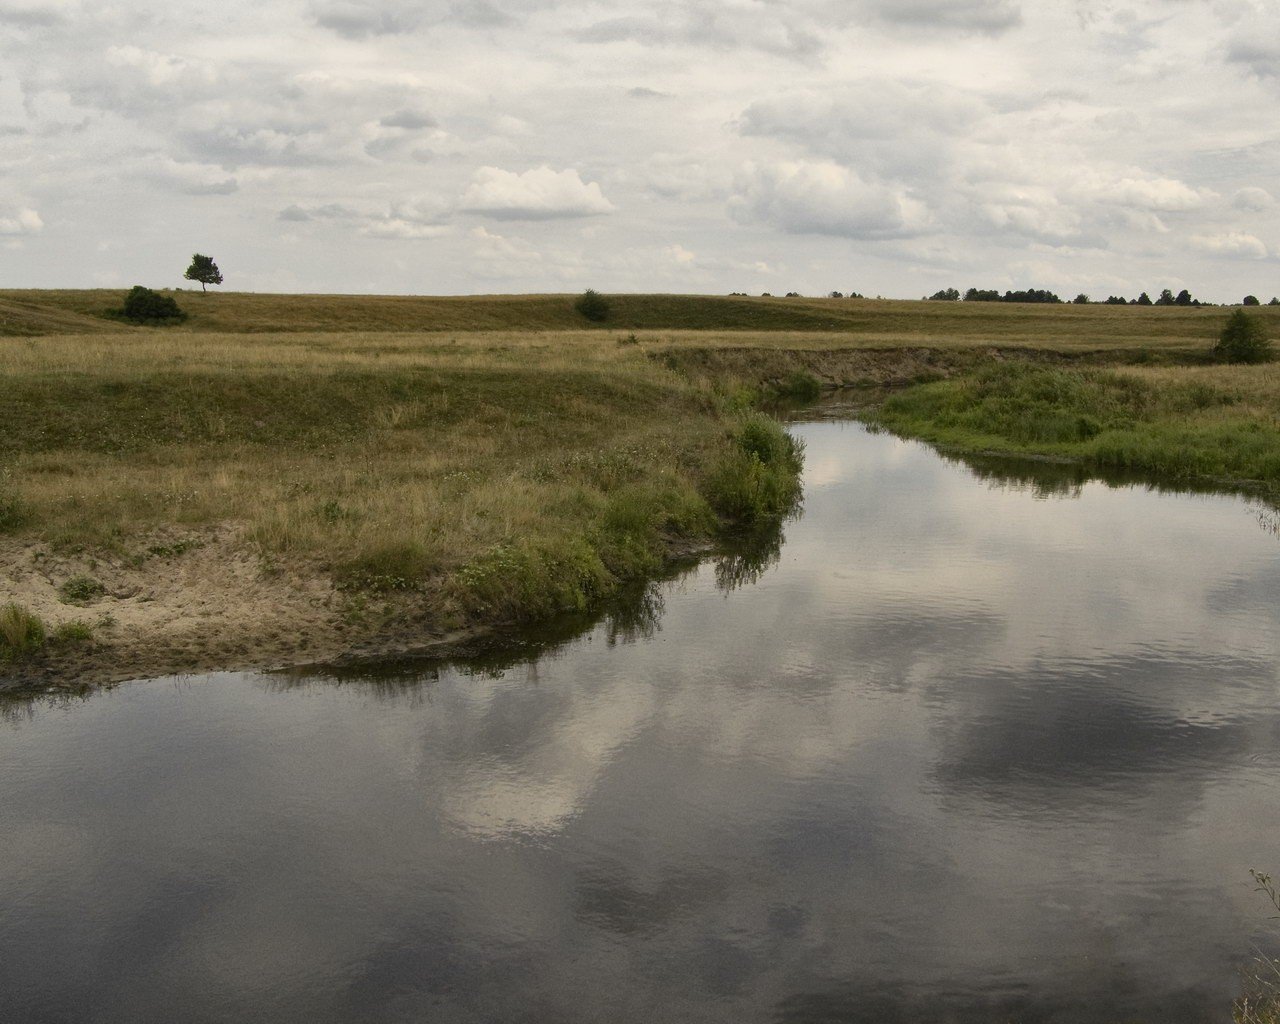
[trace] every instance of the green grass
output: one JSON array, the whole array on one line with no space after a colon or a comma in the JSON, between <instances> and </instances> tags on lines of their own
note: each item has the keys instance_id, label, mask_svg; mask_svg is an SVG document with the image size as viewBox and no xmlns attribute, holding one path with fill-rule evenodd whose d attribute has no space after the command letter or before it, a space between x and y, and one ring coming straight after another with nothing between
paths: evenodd
<instances>
[{"instance_id":1,"label":"green grass","mask_svg":"<svg viewBox=\"0 0 1280 1024\"><path fill-rule=\"evenodd\" d=\"M1280 382L1271 368L1215 368L1154 371L1057 368L1031 365L996 365L961 378L918 386L887 399L874 418L894 431L930 440L950 450L1008 452L1073 458L1098 467L1149 472L1161 476L1280 483Z\"/></svg>"},{"instance_id":2,"label":"green grass","mask_svg":"<svg viewBox=\"0 0 1280 1024\"><path fill-rule=\"evenodd\" d=\"M42 620L26 608L14 602L9 602L0 607L0 660L9 660L31 654L43 646L46 639L46 629Z\"/></svg>"}]
</instances>

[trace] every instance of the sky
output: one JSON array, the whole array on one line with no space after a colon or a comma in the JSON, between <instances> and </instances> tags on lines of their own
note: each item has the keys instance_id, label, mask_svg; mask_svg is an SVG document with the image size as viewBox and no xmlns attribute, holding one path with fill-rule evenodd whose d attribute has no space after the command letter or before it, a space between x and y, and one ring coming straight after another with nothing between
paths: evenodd
<instances>
[{"instance_id":1,"label":"sky","mask_svg":"<svg viewBox=\"0 0 1280 1024\"><path fill-rule=\"evenodd\" d=\"M443 294L600 291L852 293L914 299L942 288L1049 288L1068 298L1185 289L1210 302L1280 292L1280 0L310 0L180 5L142 0L0 0L0 287L179 287L193 251L213 255L229 289L248 291Z\"/></svg>"}]
</instances>

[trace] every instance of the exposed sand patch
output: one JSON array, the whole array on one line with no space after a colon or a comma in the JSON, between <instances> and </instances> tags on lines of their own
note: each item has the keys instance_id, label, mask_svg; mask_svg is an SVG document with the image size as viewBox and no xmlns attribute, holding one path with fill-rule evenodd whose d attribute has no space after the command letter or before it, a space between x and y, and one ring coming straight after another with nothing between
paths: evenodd
<instances>
[{"instance_id":1,"label":"exposed sand patch","mask_svg":"<svg viewBox=\"0 0 1280 1024\"><path fill-rule=\"evenodd\" d=\"M324 574L271 567L241 541L235 529L151 537L138 554L127 556L52 553L41 545L0 538L0 600L21 603L44 620L51 635L61 625L78 620L92 628L93 641L73 643L51 641L39 655L0 665L0 689L45 685L76 688L138 677L216 668L262 666L333 657L350 648L353 637L368 634L369 624L352 615L352 606ZM65 603L58 588L77 575L101 582L105 592L80 604Z\"/></svg>"}]
</instances>

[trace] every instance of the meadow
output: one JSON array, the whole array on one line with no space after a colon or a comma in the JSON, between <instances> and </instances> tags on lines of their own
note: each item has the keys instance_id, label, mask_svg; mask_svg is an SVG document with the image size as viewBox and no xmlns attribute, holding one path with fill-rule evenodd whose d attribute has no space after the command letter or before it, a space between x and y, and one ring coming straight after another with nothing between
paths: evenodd
<instances>
[{"instance_id":1,"label":"meadow","mask_svg":"<svg viewBox=\"0 0 1280 1024\"><path fill-rule=\"evenodd\" d=\"M1176 474L1273 482L1280 476L1280 376L1274 368L1207 365L1224 310L684 296L618 296L604 325L591 325L573 310L572 295L446 298L173 293L190 317L178 327L137 328L106 317L121 292L0 292L0 567L13 599L69 643L47 645L41 664L10 656L8 673L51 682L113 660L147 638L165 657L128 664L129 671L287 657L296 645L327 656L394 633L422 639L584 607L676 556L733 533L775 525L795 501L801 455L760 408L780 396L812 397L822 387L907 384L875 413L886 426L960 450L1038 453ZM99 585L85 600L66 600L72 579ZM1275 336L1280 310L1263 309Z\"/></svg>"}]
</instances>

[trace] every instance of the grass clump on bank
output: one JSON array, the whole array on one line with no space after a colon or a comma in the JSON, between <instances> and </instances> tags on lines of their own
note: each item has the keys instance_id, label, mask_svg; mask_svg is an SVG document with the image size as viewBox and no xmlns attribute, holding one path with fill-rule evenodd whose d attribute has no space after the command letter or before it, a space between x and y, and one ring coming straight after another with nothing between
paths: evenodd
<instances>
[{"instance_id":1,"label":"grass clump on bank","mask_svg":"<svg viewBox=\"0 0 1280 1024\"><path fill-rule=\"evenodd\" d=\"M1100 467L1144 471L1171 477L1196 477L1280 483L1280 378L1269 368L1224 367L1104 370L1078 370L1021 364L990 366L963 378L922 385L888 398L875 418L891 430L923 438L953 450L1022 453L1072 458Z\"/></svg>"},{"instance_id":2,"label":"grass clump on bank","mask_svg":"<svg viewBox=\"0 0 1280 1024\"><path fill-rule=\"evenodd\" d=\"M46 629L42 620L26 608L13 601L0 606L0 659L9 660L31 654L38 650L44 645L46 638Z\"/></svg>"},{"instance_id":3,"label":"grass clump on bank","mask_svg":"<svg viewBox=\"0 0 1280 1024\"><path fill-rule=\"evenodd\" d=\"M709 481L709 498L717 512L735 523L750 528L784 517L798 500L803 452L801 443L770 418L757 414L746 417L734 431L732 446L714 469Z\"/></svg>"}]
</instances>

